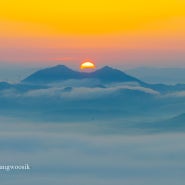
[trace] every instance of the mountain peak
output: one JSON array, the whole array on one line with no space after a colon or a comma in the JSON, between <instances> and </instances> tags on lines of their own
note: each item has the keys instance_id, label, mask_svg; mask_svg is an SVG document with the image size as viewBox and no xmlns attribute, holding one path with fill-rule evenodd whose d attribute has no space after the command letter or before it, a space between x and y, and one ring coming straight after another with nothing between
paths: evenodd
<instances>
[{"instance_id":1,"label":"mountain peak","mask_svg":"<svg viewBox=\"0 0 185 185\"><path fill-rule=\"evenodd\" d=\"M56 65L56 66L48 68L43 69L36 72L32 74L22 81L22 82L31 83L50 83L64 80L73 79L79 79L80 77L80 72L74 71L73 70L69 68L64 65Z\"/></svg>"},{"instance_id":2,"label":"mountain peak","mask_svg":"<svg viewBox=\"0 0 185 185\"><path fill-rule=\"evenodd\" d=\"M100 69L105 70L112 70L114 69L108 66L105 66Z\"/></svg>"},{"instance_id":3,"label":"mountain peak","mask_svg":"<svg viewBox=\"0 0 185 185\"><path fill-rule=\"evenodd\" d=\"M44 69L41 70L34 73L22 81L22 82L29 83L37 83L44 84L62 81L73 79L84 79L91 78L101 80L99 81L107 83L118 82L140 82L139 80L133 77L128 75L121 71L117 69L112 68L108 66L105 66L100 69L96 70L95 72L87 73L75 71L69 68L64 65L56 65L56 66Z\"/></svg>"},{"instance_id":4,"label":"mountain peak","mask_svg":"<svg viewBox=\"0 0 185 185\"><path fill-rule=\"evenodd\" d=\"M102 80L100 81L107 82L139 82L139 83L141 82L137 79L124 73L123 71L116 69L113 68L108 66L105 66L100 69L92 73L93 76L97 76L95 77Z\"/></svg>"},{"instance_id":5,"label":"mountain peak","mask_svg":"<svg viewBox=\"0 0 185 185\"><path fill-rule=\"evenodd\" d=\"M105 66L97 70L98 71L113 72L115 72L125 74L123 71L113 68L109 66Z\"/></svg>"},{"instance_id":6,"label":"mountain peak","mask_svg":"<svg viewBox=\"0 0 185 185\"><path fill-rule=\"evenodd\" d=\"M52 68L64 68L67 69L65 68L69 69L67 66L60 64L57 65Z\"/></svg>"},{"instance_id":7,"label":"mountain peak","mask_svg":"<svg viewBox=\"0 0 185 185\"><path fill-rule=\"evenodd\" d=\"M52 67L66 67L66 68L68 67L62 64L58 64L55 66Z\"/></svg>"},{"instance_id":8,"label":"mountain peak","mask_svg":"<svg viewBox=\"0 0 185 185\"><path fill-rule=\"evenodd\" d=\"M110 72L115 71L119 71L123 73L124 73L124 72L117 69L113 68L109 66L105 66L101 68L96 71L100 71Z\"/></svg>"},{"instance_id":9,"label":"mountain peak","mask_svg":"<svg viewBox=\"0 0 185 185\"><path fill-rule=\"evenodd\" d=\"M58 64L60 65L58 65L48 68L50 70L59 70L64 71L62 70L73 71L71 69L64 65Z\"/></svg>"}]
</instances>

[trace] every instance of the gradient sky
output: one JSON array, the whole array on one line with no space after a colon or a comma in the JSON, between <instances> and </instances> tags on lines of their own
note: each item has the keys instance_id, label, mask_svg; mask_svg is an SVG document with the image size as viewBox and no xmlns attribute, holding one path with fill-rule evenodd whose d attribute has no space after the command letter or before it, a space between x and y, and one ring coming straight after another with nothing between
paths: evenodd
<instances>
[{"instance_id":1,"label":"gradient sky","mask_svg":"<svg viewBox=\"0 0 185 185\"><path fill-rule=\"evenodd\" d=\"M29 1L21 0L7 0L1 2L0 9L0 63L11 63L37 64L51 65L60 63L76 67L80 64L83 59L89 58L95 61L97 66L107 65L118 66L128 66L133 67L142 65L159 66L185 66L185 0L140 0L120 1L116 0L112 1L96 0L91 1L79 0L71 0L67 1L55 0L33 0Z\"/></svg>"}]
</instances>

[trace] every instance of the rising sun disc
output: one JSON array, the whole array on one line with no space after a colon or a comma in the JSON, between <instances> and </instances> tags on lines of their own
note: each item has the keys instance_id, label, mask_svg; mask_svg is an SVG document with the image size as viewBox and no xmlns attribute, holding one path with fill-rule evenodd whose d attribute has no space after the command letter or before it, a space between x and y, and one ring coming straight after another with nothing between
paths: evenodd
<instances>
[{"instance_id":1,"label":"rising sun disc","mask_svg":"<svg viewBox=\"0 0 185 185\"><path fill-rule=\"evenodd\" d=\"M80 67L81 70L89 69L92 70L96 68L95 64L91 61L86 61L82 63Z\"/></svg>"}]
</instances>

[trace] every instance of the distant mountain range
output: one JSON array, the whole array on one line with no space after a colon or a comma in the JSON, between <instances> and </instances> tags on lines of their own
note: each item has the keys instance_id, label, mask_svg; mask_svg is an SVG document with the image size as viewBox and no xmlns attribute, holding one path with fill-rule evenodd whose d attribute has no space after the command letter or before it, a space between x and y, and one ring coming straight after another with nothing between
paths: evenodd
<instances>
[{"instance_id":1,"label":"distant mountain range","mask_svg":"<svg viewBox=\"0 0 185 185\"><path fill-rule=\"evenodd\" d=\"M122 118L130 119L133 122L139 123L139 129L146 128L153 129L154 127L160 130L167 128L171 129L179 127L179 129L184 128L184 124L185 118L184 114L185 100L185 84L170 85L160 84L152 84L146 83L117 69L106 66L91 73L75 71L63 65L58 65L56 66L40 70L35 72L18 83L12 84L5 82L0 82L0 115L6 115L19 116L26 115L26 119L36 119L48 121L78 121L107 120L114 120L118 119L121 123ZM150 122L145 122L145 118L149 118ZM133 127L137 128L137 124Z\"/></svg>"},{"instance_id":2,"label":"distant mountain range","mask_svg":"<svg viewBox=\"0 0 185 185\"><path fill-rule=\"evenodd\" d=\"M112 68L108 66L106 66L102 68L90 73L75 71L69 68L64 65L58 65L56 66L40 70L32 74L23 80L22 79L22 83L26 84L39 85L37 84L43 85L60 82L63 82L67 80L76 80L91 79L95 79L99 81L99 86L104 84L111 83L130 82L138 84L143 87L152 89L161 93L163 93L179 91L185 90L185 84L170 85L160 84L152 84L146 83L117 69Z\"/></svg>"},{"instance_id":3,"label":"distant mountain range","mask_svg":"<svg viewBox=\"0 0 185 185\"><path fill-rule=\"evenodd\" d=\"M103 83L122 82L135 82L142 83L141 81L136 78L133 77L128 75L121 71L116 69L114 69L108 66L106 66L100 69L90 73L82 72L75 71L69 68L64 65L58 65L50 68L44 69L43 69L32 74L23 80L22 82L25 83L42 84L46 84L58 82L67 80L76 79L74 80L83 79L96 79Z\"/></svg>"},{"instance_id":4,"label":"distant mountain range","mask_svg":"<svg viewBox=\"0 0 185 185\"><path fill-rule=\"evenodd\" d=\"M10 89L12 88L18 90L19 92L23 92L36 89L44 89L48 88L51 84L59 83L66 84L66 81L74 80L77 85L78 80L81 84L82 87L83 85L82 81L87 80L86 85L87 83L89 87L98 87L105 88L106 83L107 84L125 83L138 85L141 87L148 88L163 94L172 92L181 91L185 91L185 84L168 85L162 84L152 84L146 83L137 78L136 78L125 73L123 71L106 66L91 73L75 71L71 69L64 65L59 65L52 67L43 69L35 72L29 76L24 79L19 83L14 84L10 84L6 82L0 82L0 90ZM75 84L73 83L74 84L69 84L70 88Z\"/></svg>"}]
</instances>

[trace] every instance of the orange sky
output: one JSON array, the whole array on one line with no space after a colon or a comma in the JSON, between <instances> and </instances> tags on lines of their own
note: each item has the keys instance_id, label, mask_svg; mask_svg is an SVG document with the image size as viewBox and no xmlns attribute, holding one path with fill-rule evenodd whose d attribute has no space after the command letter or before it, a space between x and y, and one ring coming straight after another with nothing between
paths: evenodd
<instances>
[{"instance_id":1,"label":"orange sky","mask_svg":"<svg viewBox=\"0 0 185 185\"><path fill-rule=\"evenodd\" d=\"M142 65L183 65L185 62L185 0L131 0L127 2L114 0L115 1L100 1L96 0L92 1L78 0L65 1L57 0L50 1L36 0L29 1L21 0L7 0L0 3L0 62L17 62L32 63L41 62L49 64L56 63L66 63L74 64L79 63L85 58L91 58L101 65L112 62L118 65L129 65L133 66Z\"/></svg>"}]
</instances>

